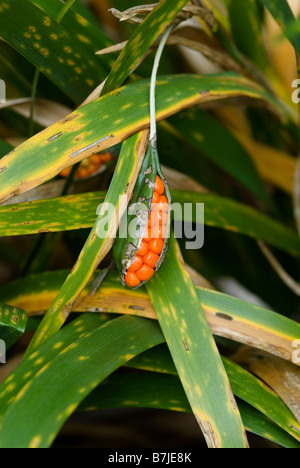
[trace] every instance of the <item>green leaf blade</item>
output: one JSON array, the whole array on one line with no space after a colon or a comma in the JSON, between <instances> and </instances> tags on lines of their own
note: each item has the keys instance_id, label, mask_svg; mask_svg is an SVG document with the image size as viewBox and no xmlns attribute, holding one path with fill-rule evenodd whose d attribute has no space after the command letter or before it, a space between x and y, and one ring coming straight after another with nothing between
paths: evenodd
<instances>
[{"instance_id":1,"label":"green leaf blade","mask_svg":"<svg viewBox=\"0 0 300 468\"><path fill-rule=\"evenodd\" d=\"M190 413L192 411L185 394L179 379L176 376L155 374L148 372L141 372L129 375L115 374L111 376L91 393L82 403L78 409L80 411L91 411L104 408L129 407L162 409L172 411ZM300 443L252 407L241 401L237 401L243 422L247 431L254 433L280 445L287 448L300 448Z\"/></svg>"},{"instance_id":2,"label":"green leaf blade","mask_svg":"<svg viewBox=\"0 0 300 468\"><path fill-rule=\"evenodd\" d=\"M105 200L105 192L91 192L86 194L74 195L46 200L28 202L0 207L0 237L36 234L40 232L57 232L89 228L95 224L97 207ZM277 221L249 206L218 195L177 190L172 190L171 194L173 203L179 203L184 209L184 204L189 207L204 203L205 217L204 223L208 226L233 232L237 234L245 235L253 239L259 239L296 257L300 257L300 240L296 232ZM196 221L194 210L189 208L186 212L186 222ZM174 216L174 221L182 221L175 211ZM78 218L78 210L82 214Z\"/></svg>"},{"instance_id":3,"label":"green leaf blade","mask_svg":"<svg viewBox=\"0 0 300 468\"><path fill-rule=\"evenodd\" d=\"M200 109L196 109L183 115L172 117L168 122L176 134L181 139L191 144L203 154L224 170L235 178L268 206L272 206L269 195L267 193L254 164L247 152L232 134L229 130L208 113Z\"/></svg>"},{"instance_id":4,"label":"green leaf blade","mask_svg":"<svg viewBox=\"0 0 300 468\"><path fill-rule=\"evenodd\" d=\"M69 315L78 297L92 276L99 264L110 250L117 233L118 225L127 207L129 194L132 191L139 173L145 151L148 144L148 132L144 131L128 139L123 145L116 169L104 202L97 210L97 219L74 267L61 289L57 297L49 309L26 351L27 355L35 348L48 339L61 328Z\"/></svg>"},{"instance_id":5,"label":"green leaf blade","mask_svg":"<svg viewBox=\"0 0 300 468\"><path fill-rule=\"evenodd\" d=\"M27 315L25 311L11 306L0 304L0 339L4 341L6 350L9 350L18 340L24 333L26 329L27 319Z\"/></svg>"},{"instance_id":6,"label":"green leaf blade","mask_svg":"<svg viewBox=\"0 0 300 468\"><path fill-rule=\"evenodd\" d=\"M266 71L268 63L268 60L263 37L263 25L258 6L257 0L248 0L247 7L246 10L239 0L227 0L232 33L236 43L241 51L247 55L251 59L263 70Z\"/></svg>"},{"instance_id":7,"label":"green leaf blade","mask_svg":"<svg viewBox=\"0 0 300 468\"><path fill-rule=\"evenodd\" d=\"M76 342L71 344L43 367L23 390L18 395L1 420L0 432L1 448L45 448L50 446L59 430L68 417L73 413L81 401L103 380L112 372L139 353L162 342L163 337L158 326L152 321L130 317L121 317L110 322L79 338ZM29 357L33 366L36 361L39 365L41 357L38 351ZM105 359L108 353L111 359ZM64 372L67 366L69 372ZM19 431L14 431L17 426ZM44 388L48 389L46 394Z\"/></svg>"},{"instance_id":8,"label":"green leaf blade","mask_svg":"<svg viewBox=\"0 0 300 468\"><path fill-rule=\"evenodd\" d=\"M95 59L94 54L83 45L78 38L71 34L61 25L57 23L40 9L27 0L11 0L10 2L0 1L1 12L0 19L1 34L6 40L11 45L28 60L32 63L71 98L78 104L82 103L86 98L106 75L106 70Z\"/></svg>"},{"instance_id":9,"label":"green leaf blade","mask_svg":"<svg viewBox=\"0 0 300 468\"><path fill-rule=\"evenodd\" d=\"M296 21L295 17L287 1L285 0L261 0L273 16L282 29L285 34L295 48L298 55L300 55L300 38L299 34L296 35L291 32L291 27Z\"/></svg>"},{"instance_id":10,"label":"green leaf blade","mask_svg":"<svg viewBox=\"0 0 300 468\"><path fill-rule=\"evenodd\" d=\"M125 80L134 68L144 56L154 42L164 31L166 27L168 27L174 18L188 2L188 0L178 0L175 2L172 0L161 0L157 5L157 6L132 35L128 43L125 48L121 53L116 63L112 69L108 77L102 92L103 95L112 91L122 85Z\"/></svg>"},{"instance_id":11,"label":"green leaf blade","mask_svg":"<svg viewBox=\"0 0 300 468\"><path fill-rule=\"evenodd\" d=\"M174 240L171 240L169 252L163 265L146 287L152 301L180 378L196 418L203 432L209 447L222 448L244 448L248 445L243 426L231 390L229 382L220 357L192 282L188 274L179 260L179 252Z\"/></svg>"},{"instance_id":12,"label":"green leaf blade","mask_svg":"<svg viewBox=\"0 0 300 468\"><path fill-rule=\"evenodd\" d=\"M93 154L107 149L149 126L149 80L144 80L119 89L82 107L68 116L27 141L15 149L10 155L3 158L0 164L0 203L41 184L51 179L65 169ZM248 80L236 74L221 74L208 76L178 75L161 77L157 84L157 120L159 121L188 107L205 102L243 96L256 100L266 100L275 112L280 114L284 119L288 118L286 113L274 98Z\"/></svg>"}]
</instances>

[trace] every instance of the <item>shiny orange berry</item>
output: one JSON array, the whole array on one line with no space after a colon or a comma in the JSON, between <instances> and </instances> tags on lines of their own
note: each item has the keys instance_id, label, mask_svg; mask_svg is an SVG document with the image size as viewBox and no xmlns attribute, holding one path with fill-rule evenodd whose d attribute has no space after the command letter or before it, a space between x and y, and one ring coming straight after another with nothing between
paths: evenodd
<instances>
[{"instance_id":1,"label":"shiny orange berry","mask_svg":"<svg viewBox=\"0 0 300 468\"><path fill-rule=\"evenodd\" d=\"M160 225L164 226L168 224L169 219L168 212L162 212L159 220Z\"/></svg>"},{"instance_id":2,"label":"shiny orange berry","mask_svg":"<svg viewBox=\"0 0 300 468\"><path fill-rule=\"evenodd\" d=\"M78 177L76 178L80 178L82 179L87 178L89 175L89 170L83 167L81 169L80 167L76 175Z\"/></svg>"},{"instance_id":3,"label":"shiny orange berry","mask_svg":"<svg viewBox=\"0 0 300 468\"><path fill-rule=\"evenodd\" d=\"M150 228L154 227L157 223L158 225L158 217L157 217L155 212L151 212L149 218L148 223L148 227Z\"/></svg>"},{"instance_id":4,"label":"shiny orange berry","mask_svg":"<svg viewBox=\"0 0 300 468\"><path fill-rule=\"evenodd\" d=\"M154 203L152 203L151 210L152 211L159 211L166 212L166 214L169 210L168 199L164 196L160 196L158 202Z\"/></svg>"},{"instance_id":5,"label":"shiny orange berry","mask_svg":"<svg viewBox=\"0 0 300 468\"><path fill-rule=\"evenodd\" d=\"M163 239L159 239L159 238L157 239L152 239L150 243L149 244L149 250L159 255L160 255L163 249L164 243Z\"/></svg>"},{"instance_id":6,"label":"shiny orange berry","mask_svg":"<svg viewBox=\"0 0 300 468\"><path fill-rule=\"evenodd\" d=\"M91 176L92 175L96 172L95 167L91 166L93 167L88 167L87 170L87 176Z\"/></svg>"},{"instance_id":7,"label":"shiny orange berry","mask_svg":"<svg viewBox=\"0 0 300 468\"><path fill-rule=\"evenodd\" d=\"M130 272L135 272L142 266L143 262L143 258L141 256L137 255L134 260L134 261L130 267L129 267L127 271Z\"/></svg>"},{"instance_id":8,"label":"shiny orange berry","mask_svg":"<svg viewBox=\"0 0 300 468\"><path fill-rule=\"evenodd\" d=\"M101 164L102 160L101 156L99 155L94 155L90 157L90 161L94 164L97 165Z\"/></svg>"},{"instance_id":9,"label":"shiny orange berry","mask_svg":"<svg viewBox=\"0 0 300 468\"><path fill-rule=\"evenodd\" d=\"M159 202L160 204L164 205L168 205L168 200L166 196L162 195L161 197L160 195ZM163 211L165 211L164 209ZM166 211L168 211L167 209Z\"/></svg>"},{"instance_id":10,"label":"shiny orange berry","mask_svg":"<svg viewBox=\"0 0 300 468\"><path fill-rule=\"evenodd\" d=\"M150 216L151 220L151 224L150 227L157 226L157 225L160 226L167 225L168 223L168 213L161 211L153 211Z\"/></svg>"},{"instance_id":11,"label":"shiny orange berry","mask_svg":"<svg viewBox=\"0 0 300 468\"><path fill-rule=\"evenodd\" d=\"M149 242L151 241L152 237L151 232L151 228L147 227L147 228L144 234L143 239L144 241L148 243Z\"/></svg>"},{"instance_id":12,"label":"shiny orange berry","mask_svg":"<svg viewBox=\"0 0 300 468\"><path fill-rule=\"evenodd\" d=\"M156 175L155 187L155 191L160 195L161 195L165 192L165 188L164 184L158 175L157 177Z\"/></svg>"},{"instance_id":13,"label":"shiny orange berry","mask_svg":"<svg viewBox=\"0 0 300 468\"><path fill-rule=\"evenodd\" d=\"M69 175L71 171L71 168L68 168L64 170L60 173L61 176L67 178Z\"/></svg>"},{"instance_id":14,"label":"shiny orange berry","mask_svg":"<svg viewBox=\"0 0 300 468\"><path fill-rule=\"evenodd\" d=\"M82 160L80 166L81 167L85 167L89 166L90 162L90 159L88 158L86 158Z\"/></svg>"},{"instance_id":15,"label":"shiny orange berry","mask_svg":"<svg viewBox=\"0 0 300 468\"><path fill-rule=\"evenodd\" d=\"M151 230L152 239L165 239L167 231L167 227L166 225L162 226L156 225Z\"/></svg>"},{"instance_id":16,"label":"shiny orange berry","mask_svg":"<svg viewBox=\"0 0 300 468\"><path fill-rule=\"evenodd\" d=\"M102 162L105 163L112 161L113 158L110 152L105 152L107 153L103 153L100 155L101 157Z\"/></svg>"},{"instance_id":17,"label":"shiny orange berry","mask_svg":"<svg viewBox=\"0 0 300 468\"><path fill-rule=\"evenodd\" d=\"M144 255L143 260L144 264L145 264L153 268L155 268L156 265L159 259L159 255L149 250L145 256Z\"/></svg>"},{"instance_id":18,"label":"shiny orange berry","mask_svg":"<svg viewBox=\"0 0 300 468\"><path fill-rule=\"evenodd\" d=\"M152 201L152 205L154 203L158 203L160 196L160 194L159 193L155 191L153 195Z\"/></svg>"},{"instance_id":19,"label":"shiny orange berry","mask_svg":"<svg viewBox=\"0 0 300 468\"><path fill-rule=\"evenodd\" d=\"M147 281L153 276L155 271L154 270L153 268L145 264L142 265L142 266L136 273L137 278L142 282Z\"/></svg>"},{"instance_id":20,"label":"shiny orange berry","mask_svg":"<svg viewBox=\"0 0 300 468\"><path fill-rule=\"evenodd\" d=\"M138 251L137 255L142 257L147 253L149 249L148 244L147 242L143 240L140 245L139 251Z\"/></svg>"},{"instance_id":21,"label":"shiny orange berry","mask_svg":"<svg viewBox=\"0 0 300 468\"><path fill-rule=\"evenodd\" d=\"M140 285L141 282L137 276L134 272L127 272L126 277L125 275L125 280L128 287L133 288L134 288Z\"/></svg>"}]
</instances>

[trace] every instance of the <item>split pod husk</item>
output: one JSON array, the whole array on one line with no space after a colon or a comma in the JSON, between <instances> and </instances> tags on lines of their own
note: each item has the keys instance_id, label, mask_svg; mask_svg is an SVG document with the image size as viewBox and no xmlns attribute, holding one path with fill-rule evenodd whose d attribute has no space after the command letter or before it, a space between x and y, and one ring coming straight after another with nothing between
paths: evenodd
<instances>
[{"instance_id":1,"label":"split pod husk","mask_svg":"<svg viewBox=\"0 0 300 468\"><path fill-rule=\"evenodd\" d=\"M115 261L121 273L122 284L133 289L137 289L147 283L161 266L167 253L170 235L170 212L171 200L170 191L167 182L162 173L156 148L149 144L133 193L132 198L128 206L127 212L123 218L115 243L113 252Z\"/></svg>"}]
</instances>

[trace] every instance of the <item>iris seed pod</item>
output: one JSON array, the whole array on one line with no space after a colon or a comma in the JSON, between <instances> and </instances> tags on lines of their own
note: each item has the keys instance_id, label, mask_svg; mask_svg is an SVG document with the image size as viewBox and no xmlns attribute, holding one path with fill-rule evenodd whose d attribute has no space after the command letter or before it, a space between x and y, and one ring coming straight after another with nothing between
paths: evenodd
<instances>
[{"instance_id":1,"label":"iris seed pod","mask_svg":"<svg viewBox=\"0 0 300 468\"><path fill-rule=\"evenodd\" d=\"M169 243L171 198L168 184L161 171L157 152L155 148L150 144L142 165L126 215L121 224L114 248L114 257L121 274L122 284L135 290L147 283L161 266L167 253ZM122 237L126 231L126 239Z\"/></svg>"}]
</instances>

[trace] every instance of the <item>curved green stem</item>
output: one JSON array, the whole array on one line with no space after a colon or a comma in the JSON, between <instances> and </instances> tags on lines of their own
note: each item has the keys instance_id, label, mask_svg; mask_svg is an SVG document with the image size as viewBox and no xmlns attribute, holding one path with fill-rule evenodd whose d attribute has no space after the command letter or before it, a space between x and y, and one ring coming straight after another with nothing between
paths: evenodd
<instances>
[{"instance_id":1,"label":"curved green stem","mask_svg":"<svg viewBox=\"0 0 300 468\"><path fill-rule=\"evenodd\" d=\"M156 147L157 134L156 115L156 106L155 97L157 74L158 70L163 51L167 41L174 27L174 24L166 29L163 35L156 54L152 72L150 88L150 142L152 147Z\"/></svg>"}]
</instances>

